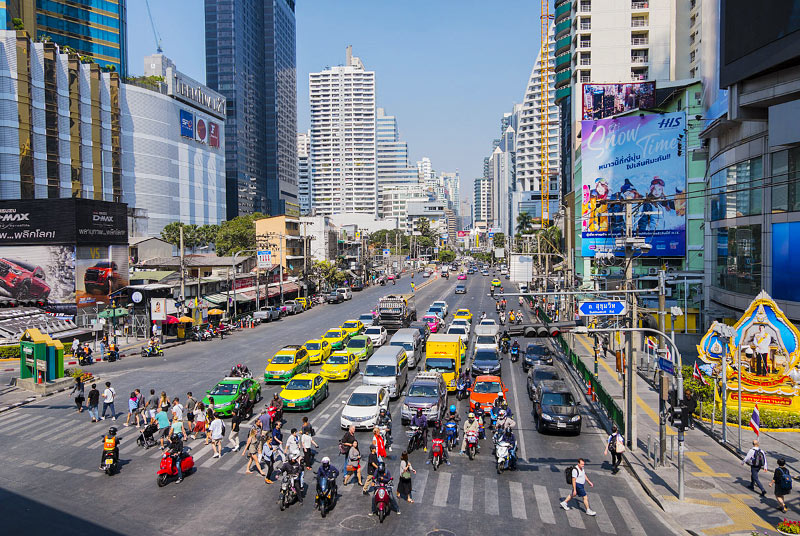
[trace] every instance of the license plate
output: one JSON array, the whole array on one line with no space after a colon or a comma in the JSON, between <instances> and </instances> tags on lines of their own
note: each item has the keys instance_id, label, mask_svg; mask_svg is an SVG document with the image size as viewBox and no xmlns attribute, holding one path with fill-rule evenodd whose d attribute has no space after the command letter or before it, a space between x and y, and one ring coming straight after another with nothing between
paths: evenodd
<instances>
[{"instance_id":1,"label":"license plate","mask_svg":"<svg viewBox=\"0 0 800 536\"><path fill-rule=\"evenodd\" d=\"M272 378L274 379L278 379L282 377L279 375L273 375Z\"/></svg>"},{"instance_id":2,"label":"license plate","mask_svg":"<svg viewBox=\"0 0 800 536\"><path fill-rule=\"evenodd\" d=\"M558 424L557 422L557 427L560 428L566 428L566 423L563 423L559 422Z\"/></svg>"},{"instance_id":3,"label":"license plate","mask_svg":"<svg viewBox=\"0 0 800 536\"><path fill-rule=\"evenodd\" d=\"M113 459L109 458L110 459L106 459L105 462L106 465L110 465L113 464Z\"/></svg>"},{"instance_id":4,"label":"license plate","mask_svg":"<svg viewBox=\"0 0 800 536\"><path fill-rule=\"evenodd\" d=\"M293 403L289 402L288 404L287 402L287 407L295 407L295 403Z\"/></svg>"}]
</instances>

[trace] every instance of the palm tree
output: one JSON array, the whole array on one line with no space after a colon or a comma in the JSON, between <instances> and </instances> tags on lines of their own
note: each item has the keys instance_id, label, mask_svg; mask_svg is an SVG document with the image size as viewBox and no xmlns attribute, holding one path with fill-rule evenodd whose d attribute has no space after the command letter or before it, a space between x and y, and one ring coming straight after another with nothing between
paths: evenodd
<instances>
[{"instance_id":1,"label":"palm tree","mask_svg":"<svg viewBox=\"0 0 800 536\"><path fill-rule=\"evenodd\" d=\"M530 214L522 212L518 215L517 220L517 230L519 234L530 234L532 226L534 222L533 218Z\"/></svg>"}]
</instances>

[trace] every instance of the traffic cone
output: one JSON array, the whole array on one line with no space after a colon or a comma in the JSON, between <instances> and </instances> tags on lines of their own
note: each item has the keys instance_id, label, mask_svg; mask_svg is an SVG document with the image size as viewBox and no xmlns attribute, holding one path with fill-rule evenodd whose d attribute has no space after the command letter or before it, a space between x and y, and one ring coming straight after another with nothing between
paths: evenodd
<instances>
[{"instance_id":1,"label":"traffic cone","mask_svg":"<svg viewBox=\"0 0 800 536\"><path fill-rule=\"evenodd\" d=\"M595 395L593 389L592 384L593 383L589 382L587 390L586 395L590 397L592 401L596 401Z\"/></svg>"}]
</instances>

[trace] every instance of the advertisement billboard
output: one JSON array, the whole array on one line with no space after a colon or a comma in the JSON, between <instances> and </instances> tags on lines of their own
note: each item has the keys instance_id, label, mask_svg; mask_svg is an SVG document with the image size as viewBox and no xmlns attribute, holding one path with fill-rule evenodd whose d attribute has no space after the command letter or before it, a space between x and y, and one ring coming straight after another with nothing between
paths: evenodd
<instances>
[{"instance_id":1,"label":"advertisement billboard","mask_svg":"<svg viewBox=\"0 0 800 536\"><path fill-rule=\"evenodd\" d=\"M197 117L195 123L195 137L196 141L206 144L208 140L208 134L207 123L205 119Z\"/></svg>"},{"instance_id":2,"label":"advertisement billboard","mask_svg":"<svg viewBox=\"0 0 800 536\"><path fill-rule=\"evenodd\" d=\"M615 201L640 201L633 204L631 224L634 236L643 236L652 248L643 255L654 256L683 256L685 252L686 200L686 151L679 155L679 136L683 135L686 122L684 112L583 121L581 142L583 177L582 196L582 256L593 256L598 251L625 254L614 247L614 238L624 236L627 224L624 204Z\"/></svg>"},{"instance_id":3,"label":"advertisement billboard","mask_svg":"<svg viewBox=\"0 0 800 536\"><path fill-rule=\"evenodd\" d=\"M166 309L166 298L151 298L150 304L151 308L151 320L156 321L165 321L167 316Z\"/></svg>"},{"instance_id":4,"label":"advertisement billboard","mask_svg":"<svg viewBox=\"0 0 800 536\"><path fill-rule=\"evenodd\" d=\"M457 231L457 237L462 238L469 236L469 231Z\"/></svg>"},{"instance_id":5,"label":"advertisement billboard","mask_svg":"<svg viewBox=\"0 0 800 536\"><path fill-rule=\"evenodd\" d=\"M194 139L194 118L192 113L188 111L181 109L180 112L180 128L181 136Z\"/></svg>"},{"instance_id":6,"label":"advertisement billboard","mask_svg":"<svg viewBox=\"0 0 800 536\"><path fill-rule=\"evenodd\" d=\"M110 304L110 294L128 285L128 250L126 245L117 245L113 246L80 246L76 247L75 264L75 302L79 308L101 304Z\"/></svg>"},{"instance_id":7,"label":"advertisement billboard","mask_svg":"<svg viewBox=\"0 0 800 536\"><path fill-rule=\"evenodd\" d=\"M772 259L773 265L772 272L773 276L772 297L779 300L800 301L800 287L797 283L795 271L796 267L796 252L800 250L800 222L772 223ZM728 255L726 247L723 258Z\"/></svg>"},{"instance_id":8,"label":"advertisement billboard","mask_svg":"<svg viewBox=\"0 0 800 536\"><path fill-rule=\"evenodd\" d=\"M526 283L532 281L533 277L533 259L532 255L510 254L510 268L509 273L511 281Z\"/></svg>"},{"instance_id":9,"label":"advertisement billboard","mask_svg":"<svg viewBox=\"0 0 800 536\"><path fill-rule=\"evenodd\" d=\"M639 82L635 83L597 84L583 83L582 106L582 120L598 120L639 108L655 108L655 82Z\"/></svg>"},{"instance_id":10,"label":"advertisement billboard","mask_svg":"<svg viewBox=\"0 0 800 536\"><path fill-rule=\"evenodd\" d=\"M57 303L75 303L75 247L67 245L36 245L34 246L0 246L0 295L20 300L39 300Z\"/></svg>"},{"instance_id":11,"label":"advertisement billboard","mask_svg":"<svg viewBox=\"0 0 800 536\"><path fill-rule=\"evenodd\" d=\"M219 124L212 122L208 122L208 142L209 146L217 148L220 146L219 131Z\"/></svg>"}]
</instances>

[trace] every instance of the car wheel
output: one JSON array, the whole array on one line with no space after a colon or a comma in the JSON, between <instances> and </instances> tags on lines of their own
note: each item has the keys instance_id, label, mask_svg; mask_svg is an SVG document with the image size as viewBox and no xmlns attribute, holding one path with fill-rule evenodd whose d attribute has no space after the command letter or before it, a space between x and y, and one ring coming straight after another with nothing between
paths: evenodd
<instances>
[{"instance_id":1,"label":"car wheel","mask_svg":"<svg viewBox=\"0 0 800 536\"><path fill-rule=\"evenodd\" d=\"M316 399L312 396L311 404L310 409L312 412L316 407Z\"/></svg>"},{"instance_id":2,"label":"car wheel","mask_svg":"<svg viewBox=\"0 0 800 536\"><path fill-rule=\"evenodd\" d=\"M19 299L23 299L27 297L30 292L30 288L31 284L30 281L22 281L19 285L15 290L14 295L15 293L15 298Z\"/></svg>"}]
</instances>

